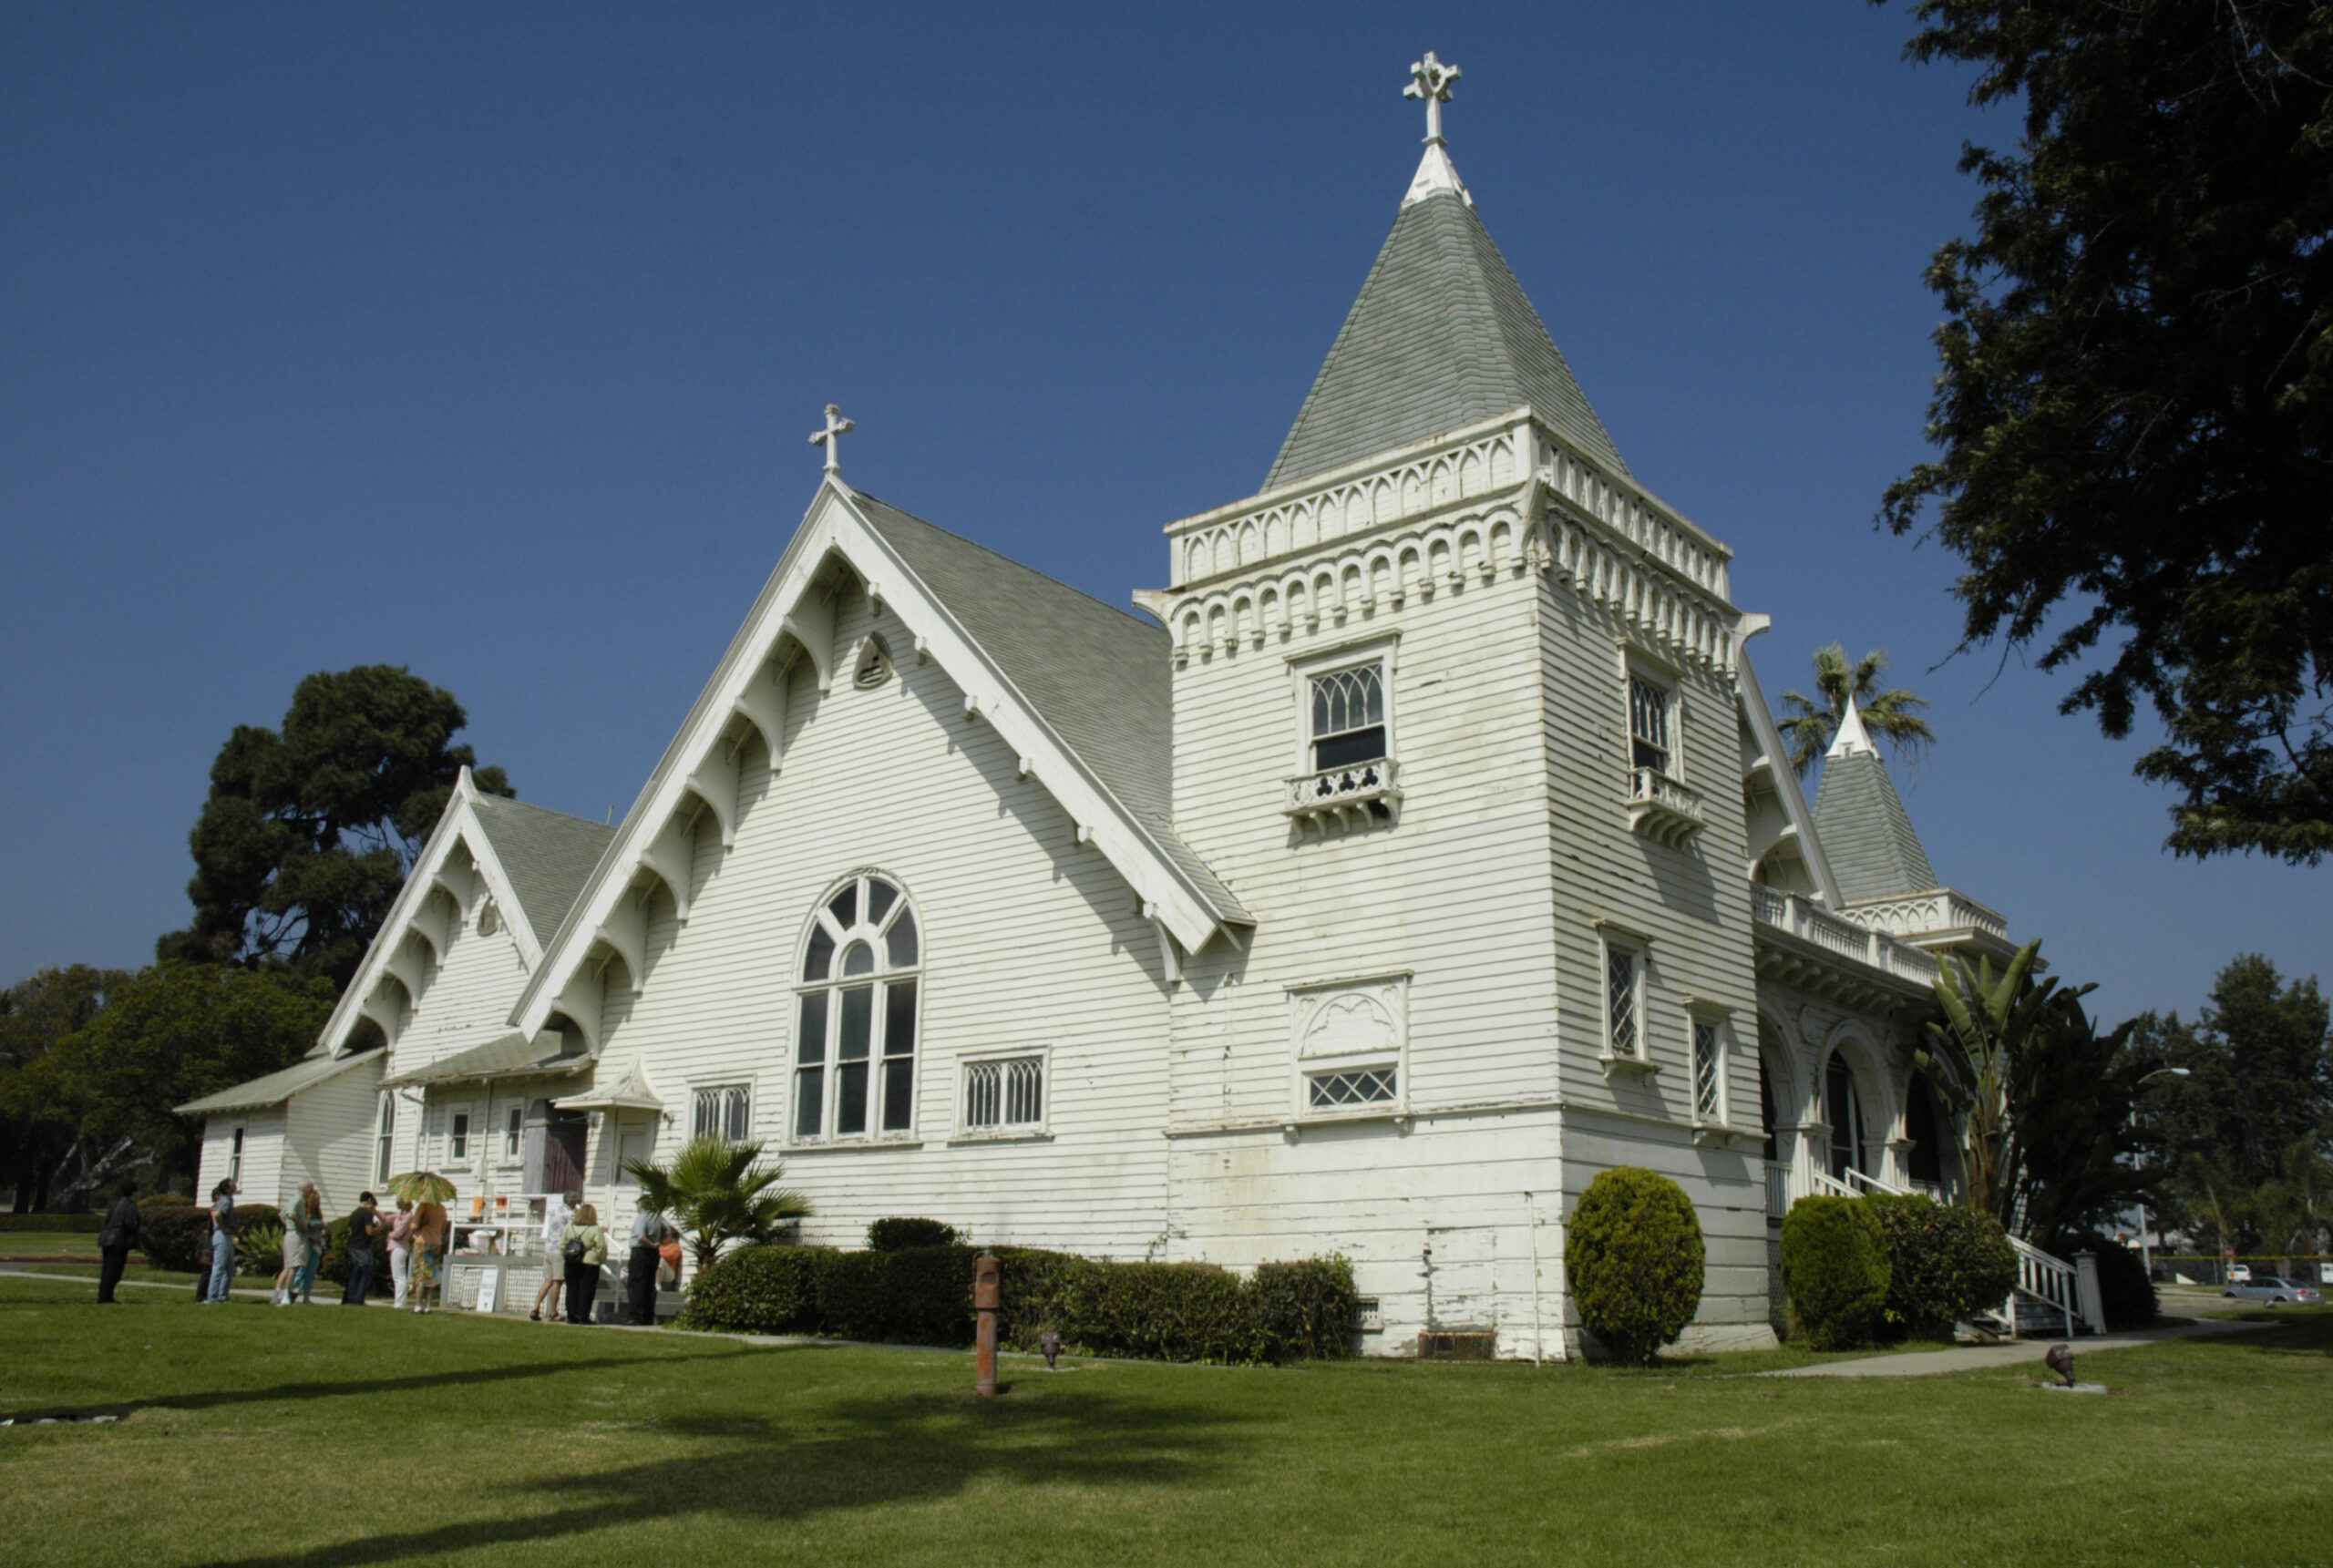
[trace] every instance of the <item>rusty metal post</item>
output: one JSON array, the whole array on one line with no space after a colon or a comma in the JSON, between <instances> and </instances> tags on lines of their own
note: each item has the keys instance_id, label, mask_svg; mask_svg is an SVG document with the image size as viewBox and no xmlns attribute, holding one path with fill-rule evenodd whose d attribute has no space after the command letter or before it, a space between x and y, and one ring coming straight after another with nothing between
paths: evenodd
<instances>
[{"instance_id":1,"label":"rusty metal post","mask_svg":"<svg viewBox=\"0 0 2333 1568\"><path fill-rule=\"evenodd\" d=\"M976 1394L993 1397L997 1392L996 1360L998 1338L998 1313L1001 1304L1001 1282L999 1260L985 1252L976 1258L972 1301L978 1316L976 1362Z\"/></svg>"}]
</instances>

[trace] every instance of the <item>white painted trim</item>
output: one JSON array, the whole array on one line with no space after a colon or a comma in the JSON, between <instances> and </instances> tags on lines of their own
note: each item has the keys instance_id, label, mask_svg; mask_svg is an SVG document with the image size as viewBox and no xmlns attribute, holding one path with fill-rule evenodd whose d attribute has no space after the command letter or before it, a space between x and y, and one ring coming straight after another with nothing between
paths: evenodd
<instances>
[{"instance_id":1,"label":"white painted trim","mask_svg":"<svg viewBox=\"0 0 2333 1568\"><path fill-rule=\"evenodd\" d=\"M1158 906L1159 917L1188 953L1199 951L1224 923L1244 920L1244 911L1216 908L1136 817L1104 787L858 510L852 491L832 478L822 483L801 525L603 858L533 972L508 1020L513 1028L537 1032L595 948L606 945L601 929L685 794L704 798L721 819L725 848L735 843L735 760L716 758L746 688L788 641L799 643L816 666L822 688L831 684L835 664L831 606L812 589L829 558L838 558L861 579L884 583L887 607L964 694L967 709L993 725L1017 756L1033 759L1034 775L1144 901ZM594 1037L598 1020L574 1020Z\"/></svg>"}]
</instances>

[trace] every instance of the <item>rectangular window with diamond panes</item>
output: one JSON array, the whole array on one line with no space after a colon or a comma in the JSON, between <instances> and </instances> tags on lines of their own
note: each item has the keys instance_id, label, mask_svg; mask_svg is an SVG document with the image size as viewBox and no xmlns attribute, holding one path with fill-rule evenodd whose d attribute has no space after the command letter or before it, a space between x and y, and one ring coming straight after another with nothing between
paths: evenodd
<instances>
[{"instance_id":1,"label":"rectangular window with diamond panes","mask_svg":"<svg viewBox=\"0 0 2333 1568\"><path fill-rule=\"evenodd\" d=\"M1634 674L1629 679L1631 768L1649 769L1664 776L1675 777L1671 740L1672 694L1665 686Z\"/></svg>"},{"instance_id":2,"label":"rectangular window with diamond panes","mask_svg":"<svg viewBox=\"0 0 2333 1568\"><path fill-rule=\"evenodd\" d=\"M1709 1019L1695 1019L1692 1024L1694 1102L1697 1120L1714 1124L1722 1121L1722 1060L1719 1025Z\"/></svg>"},{"instance_id":3,"label":"rectangular window with diamond panes","mask_svg":"<svg viewBox=\"0 0 2333 1568\"><path fill-rule=\"evenodd\" d=\"M973 1062L964 1068L964 1127L978 1132L1037 1128L1043 1121L1043 1058L1034 1056Z\"/></svg>"},{"instance_id":4,"label":"rectangular window with diamond panes","mask_svg":"<svg viewBox=\"0 0 2333 1568\"><path fill-rule=\"evenodd\" d=\"M1617 1059L1638 1060L1645 1054L1642 1010L1643 957L1634 949L1613 942L1606 949L1608 1052Z\"/></svg>"},{"instance_id":5,"label":"rectangular window with diamond panes","mask_svg":"<svg viewBox=\"0 0 2333 1568\"><path fill-rule=\"evenodd\" d=\"M733 1142L744 1142L751 1131L751 1090L746 1084L700 1087L694 1091L692 1132L694 1137L715 1136Z\"/></svg>"},{"instance_id":6,"label":"rectangular window with diamond panes","mask_svg":"<svg viewBox=\"0 0 2333 1568\"><path fill-rule=\"evenodd\" d=\"M1337 1110L1395 1102L1398 1092L1397 1068L1390 1066L1318 1073L1307 1078L1308 1105L1312 1110Z\"/></svg>"}]
</instances>

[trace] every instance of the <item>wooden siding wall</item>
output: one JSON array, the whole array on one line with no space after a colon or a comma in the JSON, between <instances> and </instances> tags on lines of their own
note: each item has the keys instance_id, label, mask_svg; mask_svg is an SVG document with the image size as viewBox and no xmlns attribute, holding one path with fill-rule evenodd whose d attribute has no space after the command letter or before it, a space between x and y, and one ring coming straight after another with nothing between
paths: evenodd
<instances>
[{"instance_id":1,"label":"wooden siding wall","mask_svg":"<svg viewBox=\"0 0 2333 1568\"><path fill-rule=\"evenodd\" d=\"M661 887L651 900L644 990L634 997L618 962L610 970L599 1082L615 1082L638 1058L665 1109L655 1155L668 1159L690 1135L691 1091L699 1085L750 1083L755 1134L786 1159L786 1184L807 1193L816 1210L804 1239L856 1247L872 1219L910 1213L950 1222L980 1242L1041 1245L1122 1257L1143 1255L1166 1230L1165 986L1155 938L1132 893L1098 853L1074 843L1074 825L987 725L964 714L962 695L934 664L916 662L911 634L852 589L837 604L837 679L823 695L806 663L790 677L786 749L776 774L759 739L745 732L735 845L725 852L708 822L696 833L692 918L683 927ZM895 878L917 908L924 958L914 1146L787 1147L797 950L811 913L839 877L867 868ZM1012 1143L956 1140L960 1056L1049 1046L1048 1137ZM631 1195L611 1181L610 1118L599 1118L587 1162L604 1221L629 1223ZM879 629L898 658L895 675L872 691L851 685L852 658L868 630Z\"/></svg>"},{"instance_id":2,"label":"wooden siding wall","mask_svg":"<svg viewBox=\"0 0 2333 1568\"><path fill-rule=\"evenodd\" d=\"M442 911L458 907L458 917L442 922L451 935L442 959L428 965L421 992L390 1046L389 1072L406 1071L509 1032L508 1014L529 978L509 924L515 914L503 910L498 928L491 936L479 930L479 917L487 903L481 886L480 895L463 909L442 888L434 891L430 900Z\"/></svg>"},{"instance_id":3,"label":"wooden siding wall","mask_svg":"<svg viewBox=\"0 0 2333 1568\"><path fill-rule=\"evenodd\" d=\"M279 1107L211 1117L207 1120L197 1175L196 1200L206 1204L211 1189L229 1173L234 1129L244 1129L245 1137L239 1184L242 1202L276 1205L290 1194L284 1189L284 1116Z\"/></svg>"},{"instance_id":4,"label":"wooden siding wall","mask_svg":"<svg viewBox=\"0 0 2333 1568\"><path fill-rule=\"evenodd\" d=\"M1680 1183L1693 1201L1704 1232L1709 1264L1695 1342L1763 1341L1769 1332L1763 1177L1760 1145L1693 1139L1692 1009L1722 1009L1724 1118L1748 1130L1758 1126L1754 978L1736 697L1730 682L1699 663L1676 663L1631 635L1611 613L1552 576L1540 579L1547 822L1555 889L1555 953L1560 989L1571 1000L1561 1030L1567 1192L1573 1201L1599 1171L1624 1163L1654 1169ZM1623 804L1630 757L1626 681L1629 659L1677 692L1675 743L1682 779L1702 795L1704 827L1682 846L1663 845L1629 831ZM1643 989L1642 1024L1655 1074L1605 1071L1606 1010L1600 917L1651 938Z\"/></svg>"},{"instance_id":5,"label":"wooden siding wall","mask_svg":"<svg viewBox=\"0 0 2333 1568\"><path fill-rule=\"evenodd\" d=\"M338 1218L353 1209L360 1193L373 1186L374 1138L383 1061L377 1051L370 1061L348 1068L292 1097L285 1105L285 1186L290 1190L302 1179L315 1180L328 1217Z\"/></svg>"},{"instance_id":6,"label":"wooden siding wall","mask_svg":"<svg viewBox=\"0 0 2333 1568\"><path fill-rule=\"evenodd\" d=\"M1561 1306L1557 1280L1557 1004L1537 682L1536 574L1516 575L1511 539L1490 582L1475 575L1318 628L1189 659L1176 674L1176 817L1184 835L1259 918L1247 951L1218 942L1193 959L1175 1008L1175 1204L1179 1254L1237 1265L1344 1251L1386 1322L1369 1348L1397 1353L1425 1322L1424 1248L1465 1260L1439 1276L1433 1316L1444 1323L1499 1324L1503 1348L1531 1350L1533 1215L1542 1227L1541 1316L1551 1330ZM1292 664L1390 634L1393 742L1403 797L1396 824L1348 831L1296 828L1281 811L1287 776L1299 769L1309 697ZM1290 987L1408 971L1405 1108L1415 1120L1303 1124Z\"/></svg>"}]
</instances>

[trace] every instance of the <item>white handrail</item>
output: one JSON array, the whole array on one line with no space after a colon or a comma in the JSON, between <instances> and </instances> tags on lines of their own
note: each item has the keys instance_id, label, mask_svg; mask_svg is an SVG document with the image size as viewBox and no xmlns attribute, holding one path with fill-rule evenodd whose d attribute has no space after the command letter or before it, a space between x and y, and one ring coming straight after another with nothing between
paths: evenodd
<instances>
[{"instance_id":1,"label":"white handrail","mask_svg":"<svg viewBox=\"0 0 2333 1568\"><path fill-rule=\"evenodd\" d=\"M2022 1293L2056 1310L2061 1317L2069 1337L2078 1332L2077 1321L2090 1332L2104 1334L2105 1324L2091 1322L2081 1309L2078 1297L2075 1266L2013 1235L2008 1238L2018 1259L2018 1279L2001 1313L2010 1325L2012 1337L2020 1332L2017 1310L2017 1297Z\"/></svg>"}]
</instances>

